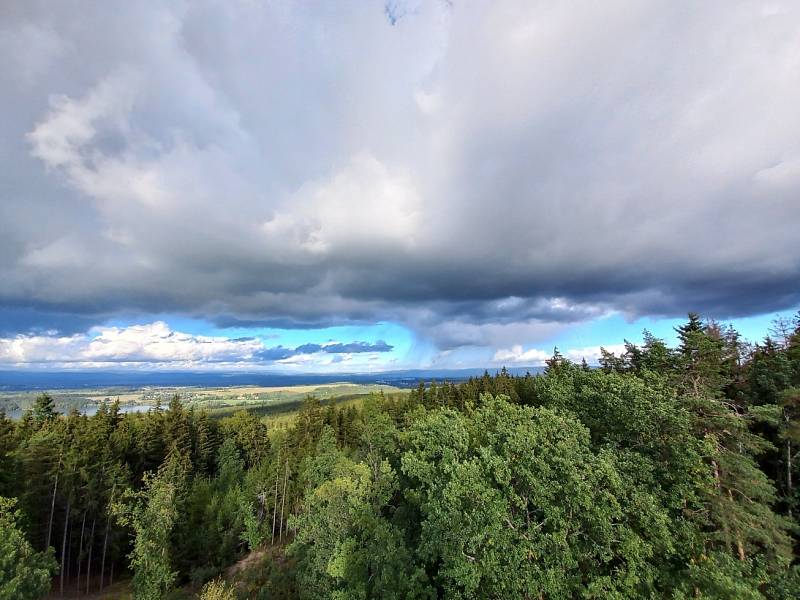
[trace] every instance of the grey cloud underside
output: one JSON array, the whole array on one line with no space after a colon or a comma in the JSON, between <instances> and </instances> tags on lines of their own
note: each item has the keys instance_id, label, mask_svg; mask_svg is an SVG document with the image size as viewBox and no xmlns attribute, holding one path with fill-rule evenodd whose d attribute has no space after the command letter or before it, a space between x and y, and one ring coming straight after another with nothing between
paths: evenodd
<instances>
[{"instance_id":1,"label":"grey cloud underside","mask_svg":"<svg viewBox=\"0 0 800 600\"><path fill-rule=\"evenodd\" d=\"M361 353L371 353L375 352L380 353L392 351L393 347L381 339L374 343L364 342L336 343L331 343L322 345L310 343L299 346L293 349L280 346L273 347L258 351L254 354L254 358L264 361L271 362L287 359L297 355L312 354L320 352L338 355L342 354Z\"/></svg>"},{"instance_id":2,"label":"grey cloud underside","mask_svg":"<svg viewBox=\"0 0 800 600\"><path fill-rule=\"evenodd\" d=\"M364 342L338 343L334 343L322 345L316 344L307 344L297 347L294 351L305 353L323 352L335 354L377 352L389 352L394 348L381 339L374 343Z\"/></svg>"},{"instance_id":3,"label":"grey cloud underside","mask_svg":"<svg viewBox=\"0 0 800 600\"><path fill-rule=\"evenodd\" d=\"M624 2L575 8L527 3L351 3L259 6L240 3L6 3L0 10L0 101L5 117L0 123L0 335L33 330L71 333L122 315L179 313L227 326L313 327L394 320L427 334L441 347L490 343L507 325L541 329L588 319L610 310L636 315L678 315L694 309L722 318L786 309L800 303L800 77L800 7L795 2L753 3L709 2L690 8L682 2Z\"/></svg>"}]
</instances>

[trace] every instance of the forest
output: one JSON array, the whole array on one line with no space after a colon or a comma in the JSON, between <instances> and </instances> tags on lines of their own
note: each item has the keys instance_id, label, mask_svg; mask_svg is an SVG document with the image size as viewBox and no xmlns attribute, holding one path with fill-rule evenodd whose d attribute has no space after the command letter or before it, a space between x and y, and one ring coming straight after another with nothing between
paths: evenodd
<instances>
[{"instance_id":1,"label":"forest","mask_svg":"<svg viewBox=\"0 0 800 600\"><path fill-rule=\"evenodd\" d=\"M220 419L183 406L179 398L141 414L122 414L114 403L105 403L95 416L57 413L47 393L19 421L0 416L0 599L89 595L124 583L136 599L184 598L419 599L450 598L648 598L791 599L800 597L799 461L800 431L800 313L793 322L777 322L770 335L757 344L745 343L734 329L690 313L673 347L645 331L642 345L627 343L621 356L603 350L599 367L572 363L555 350L543 375L512 376L505 370L462 382L426 382L407 394L374 394L357 406L324 405L310 396L292 421L278 424L244 410Z\"/></svg>"}]
</instances>

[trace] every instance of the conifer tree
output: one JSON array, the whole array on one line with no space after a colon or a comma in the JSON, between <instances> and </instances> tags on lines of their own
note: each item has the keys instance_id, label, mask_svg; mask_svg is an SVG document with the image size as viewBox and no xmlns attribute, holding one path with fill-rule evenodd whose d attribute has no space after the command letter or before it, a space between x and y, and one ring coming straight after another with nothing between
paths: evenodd
<instances>
[{"instance_id":1,"label":"conifer tree","mask_svg":"<svg viewBox=\"0 0 800 600\"><path fill-rule=\"evenodd\" d=\"M785 447L786 489L786 495L789 506L789 513L790 519L797 512L798 500L797 486L799 478L798 473L798 461L796 456L800 445L800 388L794 388L783 393L783 422L781 433Z\"/></svg>"},{"instance_id":2,"label":"conifer tree","mask_svg":"<svg viewBox=\"0 0 800 600\"><path fill-rule=\"evenodd\" d=\"M54 401L51 395L45 392L37 396L37 397L32 408L32 415L34 423L37 427L41 427L46 424L52 422L60 414L56 411Z\"/></svg>"},{"instance_id":3,"label":"conifer tree","mask_svg":"<svg viewBox=\"0 0 800 600\"><path fill-rule=\"evenodd\" d=\"M58 569L50 548L44 553L37 553L25 537L19 525L21 514L14 499L0 497L0 598L20 600L35 600L45 595L50 588L50 576Z\"/></svg>"},{"instance_id":4,"label":"conifer tree","mask_svg":"<svg viewBox=\"0 0 800 600\"><path fill-rule=\"evenodd\" d=\"M747 375L749 401L756 405L778 405L781 392L791 386L792 380L792 372L791 365L785 351L780 348L771 338L767 336L761 345L756 345L750 358Z\"/></svg>"},{"instance_id":5,"label":"conifer tree","mask_svg":"<svg viewBox=\"0 0 800 600\"><path fill-rule=\"evenodd\" d=\"M16 462L13 452L17 444L15 437L14 423L8 418L3 410L0 410L0 496L11 496L15 490L16 486L14 474L16 470Z\"/></svg>"},{"instance_id":6,"label":"conifer tree","mask_svg":"<svg viewBox=\"0 0 800 600\"><path fill-rule=\"evenodd\" d=\"M687 323L677 329L680 341L679 352L679 387L683 392L687 407L694 416L694 427L697 434L705 443L706 457L711 468L712 483L707 493L707 515L712 528L708 536L714 547L732 551L743 562L752 551L764 550L773 556L787 556L790 551L790 542L786 532L787 523L772 511L771 506L775 499L775 490L767 477L758 467L752 456L767 450L768 445L763 439L750 433L748 421L735 404L725 398L724 391L731 381L730 364L726 362L726 345L716 328L706 328L695 313L691 313Z\"/></svg>"},{"instance_id":7,"label":"conifer tree","mask_svg":"<svg viewBox=\"0 0 800 600\"><path fill-rule=\"evenodd\" d=\"M643 332L643 341L641 360L641 368L664 375L670 374L674 367L675 361L675 357L672 352L662 340L654 336L652 333L645 329Z\"/></svg>"},{"instance_id":8,"label":"conifer tree","mask_svg":"<svg viewBox=\"0 0 800 600\"><path fill-rule=\"evenodd\" d=\"M643 364L643 351L636 345L624 339L625 352L623 356L624 370L637 373L641 371Z\"/></svg>"},{"instance_id":9,"label":"conifer tree","mask_svg":"<svg viewBox=\"0 0 800 600\"><path fill-rule=\"evenodd\" d=\"M191 451L191 447L190 428L188 416L182 405L179 395L175 393L170 401L168 409L164 414L164 435L167 449L176 448L178 452L184 455L190 455Z\"/></svg>"},{"instance_id":10,"label":"conifer tree","mask_svg":"<svg viewBox=\"0 0 800 600\"><path fill-rule=\"evenodd\" d=\"M563 356L557 347L554 347L553 354L550 358L545 361L545 374L556 374L564 372L570 365L570 361ZM492 393L492 389L481 390L485 393Z\"/></svg>"},{"instance_id":11,"label":"conifer tree","mask_svg":"<svg viewBox=\"0 0 800 600\"><path fill-rule=\"evenodd\" d=\"M206 413L202 411L196 420L194 450L196 469L200 474L209 475L213 473L214 465L214 459L217 447L216 438L216 431L210 424Z\"/></svg>"},{"instance_id":12,"label":"conifer tree","mask_svg":"<svg viewBox=\"0 0 800 600\"><path fill-rule=\"evenodd\" d=\"M797 486L800 476L797 454L800 447L800 388L788 388L781 393L772 421L777 430L777 441L780 469L777 475L783 492L783 502L788 516L791 520L798 512L798 497Z\"/></svg>"},{"instance_id":13,"label":"conifer tree","mask_svg":"<svg viewBox=\"0 0 800 600\"><path fill-rule=\"evenodd\" d=\"M605 373L620 372L624 372L624 360L613 353L608 351L604 347L600 347L600 355L599 364Z\"/></svg>"},{"instance_id":14,"label":"conifer tree","mask_svg":"<svg viewBox=\"0 0 800 600\"><path fill-rule=\"evenodd\" d=\"M792 384L796 386L800 386L800 310L793 319L793 323L795 328L789 338L786 349L786 355L791 367L792 375Z\"/></svg>"}]
</instances>

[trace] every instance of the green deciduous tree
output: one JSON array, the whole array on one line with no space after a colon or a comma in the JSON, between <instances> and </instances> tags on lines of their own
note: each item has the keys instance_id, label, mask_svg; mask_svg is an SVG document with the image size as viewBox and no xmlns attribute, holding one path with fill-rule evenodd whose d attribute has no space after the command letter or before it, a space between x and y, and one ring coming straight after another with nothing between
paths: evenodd
<instances>
[{"instance_id":1,"label":"green deciduous tree","mask_svg":"<svg viewBox=\"0 0 800 600\"><path fill-rule=\"evenodd\" d=\"M303 598L430 598L433 590L427 585L425 573L415 566L400 529L386 518L384 511L396 487L396 478L387 461L380 462L377 475L369 465L352 461L336 448L334 431L327 429L322 433L317 452L306 468L309 484L300 515L293 522L299 532L291 547L292 552L299 560L299 588Z\"/></svg>"},{"instance_id":2,"label":"green deciduous tree","mask_svg":"<svg viewBox=\"0 0 800 600\"><path fill-rule=\"evenodd\" d=\"M116 505L115 511L121 523L131 528L134 534L133 549L129 557L134 574L133 583L136 598L140 600L158 600L173 586L178 574L173 569L171 557L170 536L179 514L179 500L184 493L190 468L188 457L174 450L156 474L146 474L142 491L127 493L123 502Z\"/></svg>"},{"instance_id":3,"label":"green deciduous tree","mask_svg":"<svg viewBox=\"0 0 800 600\"><path fill-rule=\"evenodd\" d=\"M484 397L472 420L451 411L441 411L424 418L411 429L402 462L403 471L413 483L405 495L420 508L421 522L418 556L430 568L436 565L436 582L447 597L631 597L651 587L654 576L650 558L670 544L664 513L647 491L632 489L619 473L613 453L591 451L589 432L577 420L545 408L520 408L503 400Z\"/></svg>"}]
</instances>

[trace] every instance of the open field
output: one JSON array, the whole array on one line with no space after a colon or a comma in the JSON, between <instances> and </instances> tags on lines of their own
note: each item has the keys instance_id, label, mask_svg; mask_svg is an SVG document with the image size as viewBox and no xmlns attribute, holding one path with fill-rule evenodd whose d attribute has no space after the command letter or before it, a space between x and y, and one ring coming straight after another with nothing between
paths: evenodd
<instances>
[{"instance_id":1,"label":"open field","mask_svg":"<svg viewBox=\"0 0 800 600\"><path fill-rule=\"evenodd\" d=\"M85 414L93 414L104 400L112 401L118 399L124 412L138 412L145 411L159 403L164 407L176 393L186 406L204 410L215 416L221 416L243 408L262 415L275 415L294 411L307 396L313 396L326 403L332 401L338 403L362 398L372 393L396 394L408 392L392 386L381 384L364 384L341 382L328 384L266 387L262 386L202 387L147 387L138 389L124 388L83 389L79 390L58 390L49 392L54 398L58 411L65 412L76 409ZM13 418L19 418L33 403L40 391L0 392L0 408Z\"/></svg>"}]
</instances>

